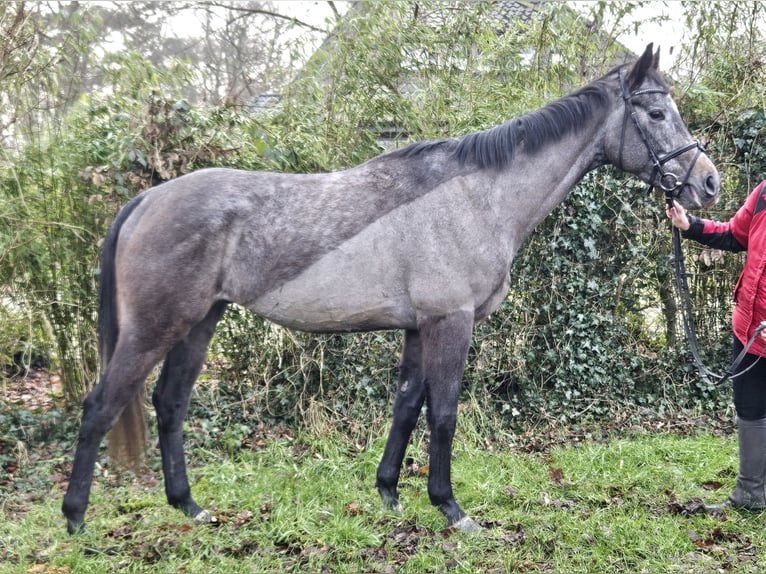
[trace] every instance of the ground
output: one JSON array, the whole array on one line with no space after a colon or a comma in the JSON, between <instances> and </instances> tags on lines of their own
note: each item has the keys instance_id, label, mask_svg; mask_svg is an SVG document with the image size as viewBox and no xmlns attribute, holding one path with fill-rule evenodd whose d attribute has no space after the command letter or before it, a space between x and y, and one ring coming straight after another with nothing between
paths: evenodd
<instances>
[{"instance_id":1,"label":"ground","mask_svg":"<svg viewBox=\"0 0 766 574\"><path fill-rule=\"evenodd\" d=\"M467 571L481 564L494 564L490 571L557 572L562 563L572 572L653 572L653 565L664 564L662 572L755 572L762 559L762 518L735 515L705 516L699 496L712 490L711 498L723 497L734 477L731 418L722 413L647 418L618 413L607 423L583 427L559 425L512 433L512 443L480 438L476 447L461 440L456 457L457 488L489 535L479 541L464 539L443 526L442 517L427 505L424 495L428 471L424 444L414 446L402 475L408 514L397 518L381 513L372 482L383 437L370 444L357 444L333 430L328 437L303 436L285 427L258 425L239 436L233 452L206 451L207 462L195 461L196 488L217 500L217 528L201 530L164 504L157 459L152 470L125 485L102 458L99 473L101 507L92 513L94 535L82 541L65 537L58 506L66 488L79 413L63 411L59 378L44 371L34 371L5 382L0 405L0 509L9 522L8 535L0 534L0 563L23 565L26 572L70 572L86 565L96 572L109 558L145 570L184 563L191 572L210 571L214 564L252 563L282 571L337 570L350 561L376 572L418 571L419 565L435 571ZM691 476L708 455L708 441L723 458ZM189 437L201 435L205 421L194 421ZM671 549L655 550L655 544L672 535ZM656 441L652 438L672 435L690 440ZM471 405L464 405L461 420L471 419ZM645 437L634 447L632 436ZM286 483L282 491L273 486L279 481ZM698 435L715 437L703 443ZM88 544L98 544L97 554Z\"/></svg>"},{"instance_id":2,"label":"ground","mask_svg":"<svg viewBox=\"0 0 766 574\"><path fill-rule=\"evenodd\" d=\"M67 467L67 458L71 453L71 443L76 435L79 413L66 413L63 409L63 401L60 376L43 369L34 369L4 381L0 400L0 422L7 423L0 426L0 487L11 487L15 481L17 468L32 458L53 457L62 458L62 465ZM518 434L516 445L520 452L533 453L547 452L558 445L569 446L588 441L604 441L631 431L685 434L707 431L715 434L730 435L735 430L731 420L725 413L716 412L703 415L678 414L632 423L619 415L600 423L598 427L581 428L577 426L538 427ZM253 442L281 436L290 432L284 428L264 428L256 430L249 440ZM66 418L66 431L59 434L54 426ZM57 479L64 491L66 485L66 476L62 473ZM28 419L18 414L25 411L31 414ZM51 440L27 441L31 437Z\"/></svg>"}]
</instances>

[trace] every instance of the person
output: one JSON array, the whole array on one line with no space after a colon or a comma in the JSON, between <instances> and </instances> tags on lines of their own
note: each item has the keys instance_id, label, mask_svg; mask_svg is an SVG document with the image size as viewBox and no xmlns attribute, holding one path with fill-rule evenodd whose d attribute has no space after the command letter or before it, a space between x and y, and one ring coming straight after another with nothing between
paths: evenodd
<instances>
[{"instance_id":1,"label":"person","mask_svg":"<svg viewBox=\"0 0 766 574\"><path fill-rule=\"evenodd\" d=\"M727 223L687 215L682 207L675 201L673 207L666 206L666 213L673 225L679 228L683 237L713 248L734 252L747 251L745 263L734 290L735 306L732 317L733 342L732 357L737 357L748 343L758 327L766 321L766 181L756 186L744 203ZM733 398L737 418L739 469L736 485L725 503L707 506L707 510L719 510L729 506L758 512L766 510L766 360L762 360L766 355L766 330L761 330L761 336L755 338L745 357L732 374Z\"/></svg>"}]
</instances>

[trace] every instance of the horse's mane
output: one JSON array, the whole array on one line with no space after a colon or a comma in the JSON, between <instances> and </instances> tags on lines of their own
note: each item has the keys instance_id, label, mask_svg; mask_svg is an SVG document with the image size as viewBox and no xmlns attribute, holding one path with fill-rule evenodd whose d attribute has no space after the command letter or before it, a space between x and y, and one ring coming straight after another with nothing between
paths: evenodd
<instances>
[{"instance_id":1,"label":"horse's mane","mask_svg":"<svg viewBox=\"0 0 766 574\"><path fill-rule=\"evenodd\" d=\"M558 140L584 126L593 116L595 110L603 108L611 97L607 78L617 71L616 67L612 72L569 94L535 111L486 130L469 134L459 138L433 140L414 143L391 152L382 157L397 158L412 158L438 150L443 151L463 164L472 164L479 168L503 168L512 162L516 150L523 144L526 151L532 153L539 150L548 142ZM652 74L652 78L664 85L658 74Z\"/></svg>"}]
</instances>

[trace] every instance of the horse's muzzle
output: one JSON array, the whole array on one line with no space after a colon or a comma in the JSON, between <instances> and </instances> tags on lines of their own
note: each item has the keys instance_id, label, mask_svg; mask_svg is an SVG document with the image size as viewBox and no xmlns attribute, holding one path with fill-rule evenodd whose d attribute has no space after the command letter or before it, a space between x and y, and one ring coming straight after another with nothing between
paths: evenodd
<instances>
[{"instance_id":1,"label":"horse's muzzle","mask_svg":"<svg viewBox=\"0 0 766 574\"><path fill-rule=\"evenodd\" d=\"M699 187L687 182L681 188L679 195L679 200L684 204L687 209L700 209L709 207L716 204L720 196L719 173L715 172L704 179L703 185Z\"/></svg>"}]
</instances>

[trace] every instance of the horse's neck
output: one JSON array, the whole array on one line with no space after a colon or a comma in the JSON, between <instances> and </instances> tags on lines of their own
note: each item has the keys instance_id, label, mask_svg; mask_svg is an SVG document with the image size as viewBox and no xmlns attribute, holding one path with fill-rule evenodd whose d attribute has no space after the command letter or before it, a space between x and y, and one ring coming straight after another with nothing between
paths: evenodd
<instances>
[{"instance_id":1,"label":"horse's neck","mask_svg":"<svg viewBox=\"0 0 766 574\"><path fill-rule=\"evenodd\" d=\"M602 118L597 118L589 125L576 133L549 144L535 154L519 153L512 163L496 178L495 199L508 220L509 225L525 230L524 236L533 230L555 207L561 203L576 184L583 178L586 173L606 163L601 156L603 137Z\"/></svg>"}]
</instances>

